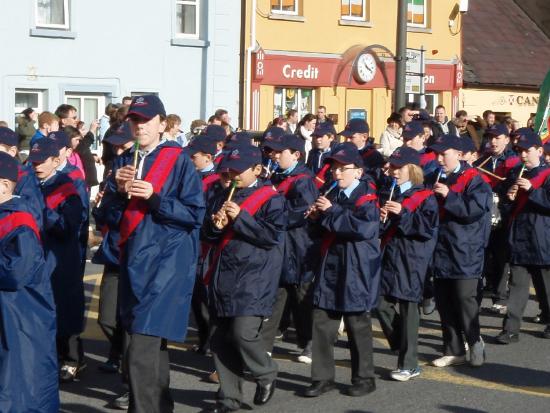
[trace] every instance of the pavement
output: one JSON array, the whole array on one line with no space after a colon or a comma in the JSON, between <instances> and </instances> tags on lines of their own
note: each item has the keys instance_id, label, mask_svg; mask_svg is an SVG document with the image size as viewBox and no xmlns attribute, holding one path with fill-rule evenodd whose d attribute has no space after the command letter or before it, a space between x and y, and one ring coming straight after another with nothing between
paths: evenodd
<instances>
[{"instance_id":1,"label":"pavement","mask_svg":"<svg viewBox=\"0 0 550 413\"><path fill-rule=\"evenodd\" d=\"M502 316L484 314L481 318L482 335L486 343L487 360L484 366L475 369L466 365L440 369L428 366L428 362L441 354L441 336L438 312L422 318L419 339L419 359L423 370L421 376L405 383L388 380L388 373L396 368L397 356L390 351L377 321L373 322L374 338L374 359L376 367L377 391L364 397L354 398L344 395L343 391L350 383L350 364L346 337L341 335L335 349L337 390L313 399L302 398L298 395L310 383L310 366L294 361L299 353L291 340L277 343L273 356L280 368L276 392L272 400L263 407L254 406L252 402L255 386L254 382L246 381L244 386L245 404L241 411L252 410L263 413L321 412L342 413L446 412L479 413L489 412L550 413L550 341L539 336L545 326L528 321L539 312L536 303L531 300L526 311L519 343L504 346L495 344L493 338L500 331ZM98 294L102 268L88 263L85 279L87 295L87 327L83 336L88 366L77 382L61 385L62 412L96 413L118 411L109 408L110 401L125 390L118 375L102 373L97 369L108 353L108 345L97 323ZM175 403L175 412L197 412L214 407L217 385L204 382L204 377L213 370L213 360L209 357L198 355L190 349L196 341L195 329L190 328L188 340L185 344L170 346L171 376L171 390ZM484 300L483 306L490 306L489 300Z\"/></svg>"}]
</instances>

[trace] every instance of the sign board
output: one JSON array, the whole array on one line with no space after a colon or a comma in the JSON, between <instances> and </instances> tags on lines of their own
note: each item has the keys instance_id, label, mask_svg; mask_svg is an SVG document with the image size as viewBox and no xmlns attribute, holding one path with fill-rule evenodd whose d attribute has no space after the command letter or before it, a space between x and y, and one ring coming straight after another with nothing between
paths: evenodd
<instances>
[{"instance_id":1,"label":"sign board","mask_svg":"<svg viewBox=\"0 0 550 413\"><path fill-rule=\"evenodd\" d=\"M348 122L352 119L359 119L366 120L367 118L367 113L365 109L353 108L352 109L348 109L348 114L347 118Z\"/></svg>"},{"instance_id":2,"label":"sign board","mask_svg":"<svg viewBox=\"0 0 550 413\"><path fill-rule=\"evenodd\" d=\"M406 75L406 78L405 93L410 94L417 94L421 93L421 84L424 78L420 76L416 75Z\"/></svg>"},{"instance_id":3,"label":"sign board","mask_svg":"<svg viewBox=\"0 0 550 413\"><path fill-rule=\"evenodd\" d=\"M406 54L407 59L406 62L406 72L413 74L424 74L424 69L422 66L422 51L419 49L407 49Z\"/></svg>"}]
</instances>

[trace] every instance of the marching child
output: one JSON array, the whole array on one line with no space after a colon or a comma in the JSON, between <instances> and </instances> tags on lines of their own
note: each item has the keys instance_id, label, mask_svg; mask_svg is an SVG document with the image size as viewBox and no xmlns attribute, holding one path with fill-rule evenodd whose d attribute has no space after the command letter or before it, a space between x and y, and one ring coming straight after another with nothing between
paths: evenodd
<instances>
[{"instance_id":1,"label":"marching child","mask_svg":"<svg viewBox=\"0 0 550 413\"><path fill-rule=\"evenodd\" d=\"M55 340L56 329L55 308L50 280L53 261L45 259L38 225L26 205L28 201L12 194L18 178L19 168L18 162L7 153L0 153L0 322L2 326L0 332L0 412L40 412L51 413L59 411L58 376Z\"/></svg>"},{"instance_id":2,"label":"marching child","mask_svg":"<svg viewBox=\"0 0 550 413\"><path fill-rule=\"evenodd\" d=\"M521 321L529 296L530 279L538 290L539 306L547 312L550 305L550 203L550 166L542 161L543 151L541 139L535 132L527 130L519 133L516 145L522 164L512 170L508 178L507 205L510 211L508 224L510 253L510 291L506 315L503 321L503 331L495 338L499 344L507 344L518 341ZM543 332L544 338L550 338L550 323Z\"/></svg>"},{"instance_id":3,"label":"marching child","mask_svg":"<svg viewBox=\"0 0 550 413\"><path fill-rule=\"evenodd\" d=\"M46 206L44 214L44 249L53 253L56 259L56 265L51 278L57 313L57 346L60 363L60 380L64 382L71 381L86 367L80 334L84 329L84 286L81 268L81 254L79 242L79 233L83 217L83 204L72 181L67 174L57 172L60 163L58 143L51 139L45 138L39 140L31 149L28 159L32 164L37 177L39 179Z\"/></svg>"},{"instance_id":4,"label":"marching child","mask_svg":"<svg viewBox=\"0 0 550 413\"><path fill-rule=\"evenodd\" d=\"M220 382L220 398L214 412L227 412L239 409L242 401L243 368L248 368L257 384L254 400L255 405L263 405L270 400L274 392L277 366L265 350L261 337L264 319L271 315L279 281L280 269L282 265L284 232L286 228L286 215L284 209L284 198L269 184L265 184L258 179L262 171L262 157L260 149L254 146L243 146L235 149L221 160L218 172L229 174L233 181L231 187L214 198L209 206L209 216L204 229L206 239L216 244L209 270L205 276L205 283L209 283L211 302L216 318L211 347Z\"/></svg>"},{"instance_id":5,"label":"marching child","mask_svg":"<svg viewBox=\"0 0 550 413\"><path fill-rule=\"evenodd\" d=\"M285 236L283 264L281 270L280 286L273 310L273 314L265 324L263 332L267 352L272 352L273 345L277 330L288 300L296 329L298 347L304 350L297 360L310 365L311 360L312 296L313 264L318 256L318 250L310 234L309 223L305 216L306 212L318 197L319 193L314 183L312 173L303 162L304 146L304 140L297 136L288 134L279 139L266 139L263 144L271 149L271 157L274 163L278 164L278 168L270 178L279 193L285 197L285 207L288 217L288 225Z\"/></svg>"},{"instance_id":6,"label":"marching child","mask_svg":"<svg viewBox=\"0 0 550 413\"><path fill-rule=\"evenodd\" d=\"M420 166L420 154L414 149L404 146L395 150L389 159L390 175L394 180L393 190L381 210L381 245L383 249L382 268L381 296L377 312L384 333L392 350L399 351L397 369L391 372L391 378L398 381L406 381L420 375L417 346L420 317L418 304L422 301L425 278L433 253L437 239L438 211L438 204L432 191L425 188L423 184L423 172Z\"/></svg>"},{"instance_id":7,"label":"marching child","mask_svg":"<svg viewBox=\"0 0 550 413\"><path fill-rule=\"evenodd\" d=\"M489 234L492 195L490 186L485 182L478 171L461 160L463 146L460 138L452 135L440 135L431 148L436 154L441 168L433 183L433 188L440 206L438 238L433 258L433 272L435 280L435 300L440 315L443 335L444 355L431 362L435 367L444 367L467 362L463 333L470 350L470 365L481 366L485 359L485 346L480 334L478 294L479 282L483 271L484 253Z\"/></svg>"},{"instance_id":8,"label":"marching child","mask_svg":"<svg viewBox=\"0 0 550 413\"><path fill-rule=\"evenodd\" d=\"M313 305L312 385L303 392L305 397L316 397L334 388L335 365L333 351L342 316L350 339L352 386L346 390L349 396L363 396L375 390L372 338L371 310L375 308L378 297L380 276L379 221L379 210L371 179L363 177L363 161L354 143L348 142L335 147L328 159L331 163L331 171L337 185L333 190L319 197L308 213L322 234L322 242L320 254L320 264L315 274Z\"/></svg>"}]
</instances>

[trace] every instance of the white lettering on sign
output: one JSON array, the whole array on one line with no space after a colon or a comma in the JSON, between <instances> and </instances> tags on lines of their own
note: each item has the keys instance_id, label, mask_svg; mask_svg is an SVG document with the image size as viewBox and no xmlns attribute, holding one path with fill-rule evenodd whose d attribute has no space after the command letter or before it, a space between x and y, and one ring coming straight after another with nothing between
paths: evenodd
<instances>
[{"instance_id":1,"label":"white lettering on sign","mask_svg":"<svg viewBox=\"0 0 550 413\"><path fill-rule=\"evenodd\" d=\"M435 76L433 75L427 75L425 76L424 77L424 83L427 84L435 84Z\"/></svg>"},{"instance_id":2,"label":"white lettering on sign","mask_svg":"<svg viewBox=\"0 0 550 413\"><path fill-rule=\"evenodd\" d=\"M283 76L288 79L318 79L319 73L319 69L309 64L306 69L298 69L292 68L291 64L287 64L282 67Z\"/></svg>"}]
</instances>

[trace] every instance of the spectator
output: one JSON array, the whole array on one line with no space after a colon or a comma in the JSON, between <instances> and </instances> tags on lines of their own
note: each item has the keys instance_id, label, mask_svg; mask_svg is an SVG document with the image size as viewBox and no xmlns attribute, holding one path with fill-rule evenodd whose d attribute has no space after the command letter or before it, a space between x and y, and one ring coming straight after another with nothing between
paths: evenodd
<instances>
[{"instance_id":1,"label":"spectator","mask_svg":"<svg viewBox=\"0 0 550 413\"><path fill-rule=\"evenodd\" d=\"M401 116L397 113L392 113L387 120L387 126L385 130L382 134L380 138L380 143L381 147L379 150L381 154L385 157L390 157L394 150L403 145L401 122Z\"/></svg>"},{"instance_id":2,"label":"spectator","mask_svg":"<svg viewBox=\"0 0 550 413\"><path fill-rule=\"evenodd\" d=\"M331 119L327 117L326 112L326 107L322 105L318 107L317 112L317 124L322 124L326 123L333 124L333 123Z\"/></svg>"},{"instance_id":3,"label":"spectator","mask_svg":"<svg viewBox=\"0 0 550 413\"><path fill-rule=\"evenodd\" d=\"M458 136L458 133L456 127L453 122L448 119L444 105L439 105L435 108L434 117L434 123L433 125L438 133L433 135L435 138L440 135L447 134Z\"/></svg>"},{"instance_id":4,"label":"spectator","mask_svg":"<svg viewBox=\"0 0 550 413\"><path fill-rule=\"evenodd\" d=\"M234 128L230 125L231 119L229 115L227 110L223 109L219 109L214 113L215 118L219 121L221 126L225 128L226 130L227 135L229 135L234 132Z\"/></svg>"},{"instance_id":5,"label":"spectator","mask_svg":"<svg viewBox=\"0 0 550 413\"><path fill-rule=\"evenodd\" d=\"M17 126L16 131L19 136L19 142L18 149L28 151L29 149L30 141L36 132L35 124L38 117L38 113L31 108L28 108L23 111L21 115L17 120Z\"/></svg>"},{"instance_id":6,"label":"spectator","mask_svg":"<svg viewBox=\"0 0 550 413\"><path fill-rule=\"evenodd\" d=\"M535 115L531 115L527 121L526 126L528 128L530 128L534 130L535 122Z\"/></svg>"},{"instance_id":7,"label":"spectator","mask_svg":"<svg viewBox=\"0 0 550 413\"><path fill-rule=\"evenodd\" d=\"M122 105L127 106L129 107L132 101L132 97L128 96L124 96L126 97L123 97L122 101Z\"/></svg>"},{"instance_id":8,"label":"spectator","mask_svg":"<svg viewBox=\"0 0 550 413\"><path fill-rule=\"evenodd\" d=\"M268 129L272 127L278 127L284 130L288 130L288 123L286 118L282 116L277 116L279 117L274 118L268 125L266 129Z\"/></svg>"},{"instance_id":9,"label":"spectator","mask_svg":"<svg viewBox=\"0 0 550 413\"><path fill-rule=\"evenodd\" d=\"M298 119L298 111L294 109L290 109L287 113L286 117L287 121L287 130L286 130L288 133L295 134L297 130L299 117Z\"/></svg>"},{"instance_id":10,"label":"spectator","mask_svg":"<svg viewBox=\"0 0 550 413\"><path fill-rule=\"evenodd\" d=\"M8 123L4 121L0 121L0 127L6 127L6 128L8 127Z\"/></svg>"},{"instance_id":11,"label":"spectator","mask_svg":"<svg viewBox=\"0 0 550 413\"><path fill-rule=\"evenodd\" d=\"M115 113L111 115L110 123L110 127L105 134L104 139L115 133L123 124L127 115L129 106L123 105L117 109ZM115 157L117 156L115 148L108 142L102 141L102 155L101 160L104 166L105 166L104 171L103 179L105 179L112 167L112 163Z\"/></svg>"},{"instance_id":12,"label":"spectator","mask_svg":"<svg viewBox=\"0 0 550 413\"><path fill-rule=\"evenodd\" d=\"M71 141L71 149L70 154L67 158L68 163L78 168L82 173L85 178L86 175L83 164L79 154L75 152L76 149L80 143L82 139L82 135L78 129L70 126L66 126L63 130L69 137Z\"/></svg>"},{"instance_id":13,"label":"spectator","mask_svg":"<svg viewBox=\"0 0 550 413\"><path fill-rule=\"evenodd\" d=\"M405 125L413 120L414 116L414 115L418 114L418 111L412 110L410 106L407 106L400 108L398 112L401 117L401 120L402 126Z\"/></svg>"},{"instance_id":14,"label":"spectator","mask_svg":"<svg viewBox=\"0 0 550 413\"><path fill-rule=\"evenodd\" d=\"M296 134L304 139L305 147L305 153L308 154L312 148L312 134L315 129L317 120L314 114L308 113L302 119L299 123L296 132ZM307 162L307 159L303 160Z\"/></svg>"},{"instance_id":15,"label":"spectator","mask_svg":"<svg viewBox=\"0 0 550 413\"><path fill-rule=\"evenodd\" d=\"M90 125L89 131L84 136L75 150L79 155L82 161L85 173L86 183L87 187L90 188L99 184L97 177L97 171L95 165L95 158L91 151L91 145L95 142L95 137L99 124L97 120L93 120ZM57 109L55 113L59 118L60 127L64 128L68 126L77 127L78 123L77 109L73 106L66 104L62 104Z\"/></svg>"},{"instance_id":16,"label":"spectator","mask_svg":"<svg viewBox=\"0 0 550 413\"><path fill-rule=\"evenodd\" d=\"M47 111L43 111L38 117L38 129L32 138L30 142L30 148L32 148L37 141L42 138L47 136L49 133L59 131L59 118L54 114Z\"/></svg>"},{"instance_id":17,"label":"spectator","mask_svg":"<svg viewBox=\"0 0 550 413\"><path fill-rule=\"evenodd\" d=\"M182 123L181 119L178 115L174 114L169 114L166 119L167 125L164 133L163 134L163 139L171 140L177 142L180 146L184 147L188 145L188 140L183 132L180 128Z\"/></svg>"},{"instance_id":18,"label":"spectator","mask_svg":"<svg viewBox=\"0 0 550 413\"><path fill-rule=\"evenodd\" d=\"M185 136L188 143L192 141L194 137L201 134L208 124L203 120L201 119L196 119L191 122L189 131Z\"/></svg>"},{"instance_id":19,"label":"spectator","mask_svg":"<svg viewBox=\"0 0 550 413\"><path fill-rule=\"evenodd\" d=\"M110 126L110 122L112 117L116 112L119 106L119 105L113 103L109 103L106 107L104 113L99 120L99 141L101 142Z\"/></svg>"}]
</instances>

